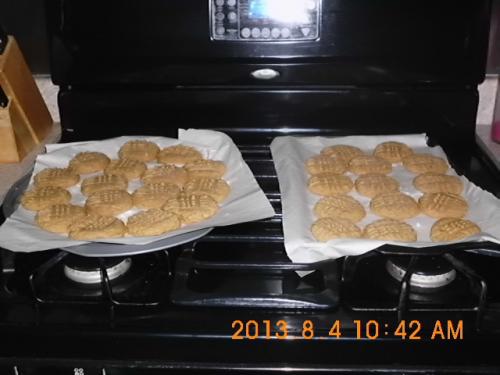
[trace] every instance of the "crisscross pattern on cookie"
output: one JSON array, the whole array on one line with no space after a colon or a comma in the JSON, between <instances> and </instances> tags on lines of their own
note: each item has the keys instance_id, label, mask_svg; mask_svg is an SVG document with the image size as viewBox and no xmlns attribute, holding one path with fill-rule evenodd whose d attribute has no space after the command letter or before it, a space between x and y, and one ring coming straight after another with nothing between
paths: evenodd
<instances>
[{"instance_id":1,"label":"crisscross pattern on cookie","mask_svg":"<svg viewBox=\"0 0 500 375\"><path fill-rule=\"evenodd\" d=\"M147 162L155 160L160 150L156 144L152 142L140 140L134 140L126 143L120 148L119 153L119 157L122 158L136 160L140 161Z\"/></svg>"},{"instance_id":2,"label":"crisscross pattern on cookie","mask_svg":"<svg viewBox=\"0 0 500 375\"><path fill-rule=\"evenodd\" d=\"M211 217L216 214L219 208L217 203L214 199L207 195L194 195L182 194L173 199L169 199L161 209L178 214L184 224L195 223Z\"/></svg>"},{"instance_id":3,"label":"crisscross pattern on cookie","mask_svg":"<svg viewBox=\"0 0 500 375\"><path fill-rule=\"evenodd\" d=\"M46 187L35 188L35 189L27 192L21 197L21 202L24 207L29 210L41 210L50 206L54 204L62 203L68 203L71 199L71 194L66 190L60 187L46 186Z\"/></svg>"},{"instance_id":4,"label":"crisscross pattern on cookie","mask_svg":"<svg viewBox=\"0 0 500 375\"><path fill-rule=\"evenodd\" d=\"M132 207L132 198L126 191L120 190L105 190L93 194L89 196L86 202L86 207L89 212L101 215L115 215L126 211Z\"/></svg>"},{"instance_id":5,"label":"crisscross pattern on cookie","mask_svg":"<svg viewBox=\"0 0 500 375\"><path fill-rule=\"evenodd\" d=\"M229 195L230 191L230 187L225 181L221 179L207 178L200 178L192 180L186 184L185 189L186 193L190 194L209 195L219 203L223 201Z\"/></svg>"},{"instance_id":6,"label":"crisscross pattern on cookie","mask_svg":"<svg viewBox=\"0 0 500 375\"><path fill-rule=\"evenodd\" d=\"M75 172L68 168L48 168L43 170L36 175L34 179L35 184L37 187L52 186L60 187L65 188L72 186L78 183L79 179L79 175L75 173Z\"/></svg>"},{"instance_id":7,"label":"crisscross pattern on cookie","mask_svg":"<svg viewBox=\"0 0 500 375\"><path fill-rule=\"evenodd\" d=\"M436 173L429 172L429 173L422 174L416 177L413 182L414 186L419 190L425 193L447 192L456 194L460 194L463 189L463 183L459 178L455 176L447 175Z\"/></svg>"},{"instance_id":8,"label":"crisscross pattern on cookie","mask_svg":"<svg viewBox=\"0 0 500 375\"><path fill-rule=\"evenodd\" d=\"M354 173L360 175L370 173L390 174L392 170L392 166L390 162L381 158L374 156L363 155L352 158L349 164L349 170Z\"/></svg>"},{"instance_id":9,"label":"crisscross pattern on cookie","mask_svg":"<svg viewBox=\"0 0 500 375\"><path fill-rule=\"evenodd\" d=\"M324 148L320 153L327 156L334 157L344 160L345 162L349 162L353 158L357 156L363 155L363 151L357 147L346 145L336 145L330 146Z\"/></svg>"},{"instance_id":10,"label":"crisscross pattern on cookie","mask_svg":"<svg viewBox=\"0 0 500 375\"><path fill-rule=\"evenodd\" d=\"M159 209L151 209L147 211L141 212L132 216L128 219L127 226L128 232L133 235L140 236L145 236L158 235L178 229L181 224L180 218L175 213L169 212Z\"/></svg>"},{"instance_id":11,"label":"crisscross pattern on cookie","mask_svg":"<svg viewBox=\"0 0 500 375\"><path fill-rule=\"evenodd\" d=\"M200 178L204 177L209 178L221 178L226 172L226 167L224 163L220 161L208 160L197 160L199 161L192 162L185 165L185 168L189 173L190 178Z\"/></svg>"},{"instance_id":12,"label":"crisscross pattern on cookie","mask_svg":"<svg viewBox=\"0 0 500 375\"><path fill-rule=\"evenodd\" d=\"M436 218L452 217L459 218L464 217L468 211L468 205L464 198L456 194L450 193L441 193L429 193L425 194L420 198L419 203L422 210L426 215Z\"/></svg>"},{"instance_id":13,"label":"crisscross pattern on cookie","mask_svg":"<svg viewBox=\"0 0 500 375\"><path fill-rule=\"evenodd\" d=\"M355 199L347 195L338 195L336 196L323 198L315 205L314 210L315 214L320 218L325 217L330 217L348 219L354 222L358 222L364 218L366 214L362 205Z\"/></svg>"},{"instance_id":14,"label":"crisscross pattern on cookie","mask_svg":"<svg viewBox=\"0 0 500 375\"><path fill-rule=\"evenodd\" d=\"M376 147L374 151L374 155L381 158L386 160L392 163L397 163L402 161L402 159L413 154L413 150L404 144L399 142L395 142L391 141L392 142L385 142L380 144Z\"/></svg>"},{"instance_id":15,"label":"crisscross pattern on cookie","mask_svg":"<svg viewBox=\"0 0 500 375\"><path fill-rule=\"evenodd\" d=\"M443 218L435 222L431 229L431 237L432 241L437 242L452 241L464 239L473 235L480 233L481 229L478 225L469 220L462 219L458 218Z\"/></svg>"},{"instance_id":16,"label":"crisscross pattern on cookie","mask_svg":"<svg viewBox=\"0 0 500 375\"><path fill-rule=\"evenodd\" d=\"M347 164L344 160L327 156L320 155L309 159L306 163L307 170L310 174L315 175L323 173L331 173L340 174L344 173L347 169Z\"/></svg>"},{"instance_id":17,"label":"crisscross pattern on cookie","mask_svg":"<svg viewBox=\"0 0 500 375\"><path fill-rule=\"evenodd\" d=\"M181 145L176 145L165 148L161 150L158 156L158 160L162 163L169 164L184 164L198 160L202 159L202 154L197 150L192 147Z\"/></svg>"},{"instance_id":18,"label":"crisscross pattern on cookie","mask_svg":"<svg viewBox=\"0 0 500 375\"><path fill-rule=\"evenodd\" d=\"M357 178L355 182L355 186L358 193L365 196L369 197L373 197L379 194L393 192L397 192L399 189L399 185L398 181L391 177L381 174L366 174Z\"/></svg>"},{"instance_id":19,"label":"crisscross pattern on cookie","mask_svg":"<svg viewBox=\"0 0 500 375\"><path fill-rule=\"evenodd\" d=\"M430 172L441 173L445 173L448 169L448 165L444 159L428 154L414 154L403 159L403 164L406 169L414 173L418 173L418 174Z\"/></svg>"},{"instance_id":20,"label":"crisscross pattern on cookie","mask_svg":"<svg viewBox=\"0 0 500 375\"><path fill-rule=\"evenodd\" d=\"M417 237L416 231L409 224L399 221L391 219L381 219L367 225L364 230L363 235L366 238L381 240L399 241L406 242L412 242L416 241Z\"/></svg>"},{"instance_id":21,"label":"crisscross pattern on cookie","mask_svg":"<svg viewBox=\"0 0 500 375\"><path fill-rule=\"evenodd\" d=\"M347 193L352 190L353 186L352 180L348 177L343 175L337 174L322 174L320 175L312 176L309 180L308 186L310 191L316 194L326 196L330 196Z\"/></svg>"},{"instance_id":22,"label":"crisscross pattern on cookie","mask_svg":"<svg viewBox=\"0 0 500 375\"><path fill-rule=\"evenodd\" d=\"M337 238L356 238L361 236L361 230L354 224L350 221L346 219L334 218L320 218L312 225L311 230L315 238L319 241L325 242L326 241Z\"/></svg>"},{"instance_id":23,"label":"crisscross pattern on cookie","mask_svg":"<svg viewBox=\"0 0 500 375\"><path fill-rule=\"evenodd\" d=\"M381 194L374 197L370 203L370 207L373 212L379 216L392 219L399 219L401 220L411 218L418 215L420 211L418 205L412 197L402 193L397 192L395 193L391 193Z\"/></svg>"}]
</instances>

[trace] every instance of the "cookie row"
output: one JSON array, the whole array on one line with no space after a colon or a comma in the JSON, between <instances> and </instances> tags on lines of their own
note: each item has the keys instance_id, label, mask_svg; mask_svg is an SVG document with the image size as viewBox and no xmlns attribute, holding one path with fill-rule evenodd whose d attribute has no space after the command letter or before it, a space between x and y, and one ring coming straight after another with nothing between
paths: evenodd
<instances>
[{"instance_id":1,"label":"cookie row","mask_svg":"<svg viewBox=\"0 0 500 375\"><path fill-rule=\"evenodd\" d=\"M328 146L321 151L321 155L316 156L308 160L305 167L312 176L327 173L331 173L342 174L348 171L360 175L371 173L377 173L386 175L392 173L392 164L402 163L405 168L411 172L416 174L429 173L445 173L448 169L448 164L441 158L428 154L416 154L405 144L398 142L384 142L376 147L372 155L365 155L362 150L354 146L342 145Z\"/></svg>"},{"instance_id":2,"label":"cookie row","mask_svg":"<svg viewBox=\"0 0 500 375\"><path fill-rule=\"evenodd\" d=\"M392 219L380 219L369 224L362 230L350 220L332 217L319 218L312 226L311 229L314 237L319 241L324 242L334 239L343 238L363 238L387 241L414 242L417 240L417 234L413 227L407 223ZM436 221L431 228L430 237L433 242L443 242L460 240L474 235L479 233L480 229L476 224L469 220L458 218L443 218Z\"/></svg>"},{"instance_id":3,"label":"cookie row","mask_svg":"<svg viewBox=\"0 0 500 375\"><path fill-rule=\"evenodd\" d=\"M146 182L170 181L182 186L188 179L201 177L220 178L226 173L226 167L223 162L203 159L198 151L191 147L179 145L165 148L161 152L165 153L161 160L172 163L151 169L147 169L145 162L140 160L124 158L110 160L105 154L98 152L83 152L76 155L69 163L67 168L47 168L36 175L34 181L35 187L54 186L68 188L77 184L80 180L79 175L100 172L109 175L121 176L128 181L141 178ZM120 151L120 155L124 155L122 151L126 146L137 142L131 141L124 145ZM189 152L194 152L201 157L196 160ZM140 141L147 146L152 142Z\"/></svg>"},{"instance_id":4,"label":"cookie row","mask_svg":"<svg viewBox=\"0 0 500 375\"><path fill-rule=\"evenodd\" d=\"M133 140L127 142L119 148L118 155L119 159L135 161L140 163L157 162L165 164L180 164L182 165L204 159L202 155L199 151L192 147L181 145L170 146L162 149L153 142L141 140ZM69 162L69 167L77 173L82 174L92 173L100 171L106 168L111 161L106 155L98 152L84 152L79 154Z\"/></svg>"},{"instance_id":5,"label":"cookie row","mask_svg":"<svg viewBox=\"0 0 500 375\"><path fill-rule=\"evenodd\" d=\"M340 174L327 172L316 175L313 175L308 181L308 187L310 191L316 194L324 196L328 196L348 193L354 188L361 195L371 198L382 193L395 192L399 191L400 184L397 180L390 176L376 173L372 173L361 175L353 182L350 177ZM429 172L419 175L414 178L413 183L416 189L424 193L447 193L460 194L463 190L463 184L459 177Z\"/></svg>"},{"instance_id":6,"label":"cookie row","mask_svg":"<svg viewBox=\"0 0 500 375\"><path fill-rule=\"evenodd\" d=\"M207 219L215 215L219 209L217 202L208 195L194 195L180 194L174 198L168 199L162 207L145 210L129 217L126 224L110 214L102 214L90 211L86 208L67 203L63 204L56 204L38 212L35 218L36 223L43 229L54 233L69 234L70 238L77 240L92 240L102 238L111 238L122 237L127 233L133 236L156 236L176 230L185 225L196 223ZM120 195L126 192L120 191Z\"/></svg>"}]
</instances>

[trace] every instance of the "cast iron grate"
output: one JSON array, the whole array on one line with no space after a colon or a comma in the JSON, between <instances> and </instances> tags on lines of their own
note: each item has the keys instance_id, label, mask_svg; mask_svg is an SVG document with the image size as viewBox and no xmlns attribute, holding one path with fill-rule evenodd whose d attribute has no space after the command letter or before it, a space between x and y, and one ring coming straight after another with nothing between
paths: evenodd
<instances>
[{"instance_id":1,"label":"cast iron grate","mask_svg":"<svg viewBox=\"0 0 500 375\"><path fill-rule=\"evenodd\" d=\"M158 306L170 292L170 278L174 276L171 298L174 303L182 305L204 306L324 309L333 309L341 305L356 311L382 311L395 313L398 319L403 319L409 312L450 310L450 306L416 306L412 303L410 279L414 271L414 266L424 257L441 257L447 262L468 282L473 302L469 306L456 308L455 311L467 311L476 313L476 323L479 328L486 308L489 288L486 280L462 259L454 255L463 252L491 255L500 255L499 246L491 243L467 243L420 249L385 246L359 257L349 257L344 260L326 261L310 264L292 264L285 254L283 242L281 203L278 181L268 146L241 146L242 154L277 212L273 218L250 223L218 228L196 242L185 245L180 256L173 260L177 251L161 251L133 258L134 262L143 256L150 260L145 275L153 280L162 274L163 281L150 283L149 293L139 296L117 290L118 284L110 279L105 267L106 259L98 259L101 278L98 288L98 298L80 298L74 295L62 297L56 293L47 292L47 276L63 262L68 253L61 250L28 271L28 285L35 307L51 304L95 304L109 307L111 317L116 307L145 307ZM406 275L397 285L397 301L391 305L373 307L353 302L345 294L352 286L361 263L377 256L406 257L410 259ZM307 277L299 278L296 271L308 273ZM6 284L9 278L2 277L2 283Z\"/></svg>"},{"instance_id":2,"label":"cast iron grate","mask_svg":"<svg viewBox=\"0 0 500 375\"><path fill-rule=\"evenodd\" d=\"M115 279L111 280L108 273L110 258L93 258L100 275L100 282L89 285L80 284L65 277L63 271L65 260L71 257L79 257L64 251L59 251L54 255L28 273L29 289L38 316L42 305L97 305L108 308L111 322L114 317L116 308L129 307L155 307L161 304L165 298L164 291L167 287L172 274L172 268L169 253L165 251L159 251L149 254L134 256L130 270Z\"/></svg>"},{"instance_id":3,"label":"cast iron grate","mask_svg":"<svg viewBox=\"0 0 500 375\"><path fill-rule=\"evenodd\" d=\"M174 280L173 297L174 302L182 305L203 306L244 306L278 308L335 308L340 304L357 311L371 311L394 312L401 321L409 312L430 311L449 311L450 307L434 306L412 306L410 295L411 291L410 280L420 259L427 257L442 257L470 285L468 299L472 301L470 306L452 309L456 311L474 312L476 316L476 324L479 328L486 306L488 288L486 281L465 262L450 254L466 251L478 254L500 256L500 247L492 243L466 243L436 246L424 249L384 246L374 251L358 257L348 257L343 261L329 261L312 264L292 264L284 254L281 220L281 202L277 178L269 148L265 146L241 146L242 154L277 212L275 217L262 221L224 228L219 228L197 242L186 247L177 262L177 269ZM394 305L375 308L358 306L349 303L344 294L339 301L339 295L349 289L357 271L359 262L375 256L388 256L409 258L409 266L405 275L401 281L397 283L397 299ZM239 281L250 272L258 274L302 271L314 272L307 277L320 281L315 288L309 288L307 297L297 289L286 288L287 278L279 275L275 278L281 282L281 295L276 287L264 298L260 292L252 293L252 284ZM226 277L220 277L219 284L211 288L206 286L214 276L226 271ZM232 283L239 285L241 290L223 287ZM256 276L251 282L257 283ZM255 257L247 255L253 252ZM198 286L205 283L205 288ZM332 288L328 294L327 288Z\"/></svg>"}]
</instances>

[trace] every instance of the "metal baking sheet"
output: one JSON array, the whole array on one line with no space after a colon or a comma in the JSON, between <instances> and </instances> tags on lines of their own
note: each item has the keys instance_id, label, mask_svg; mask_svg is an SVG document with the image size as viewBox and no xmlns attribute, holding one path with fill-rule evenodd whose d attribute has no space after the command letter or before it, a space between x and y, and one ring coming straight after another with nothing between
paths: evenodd
<instances>
[{"instance_id":1,"label":"metal baking sheet","mask_svg":"<svg viewBox=\"0 0 500 375\"><path fill-rule=\"evenodd\" d=\"M276 169L282 196L283 222L285 245L288 256L295 262L313 262L345 256L353 256L362 254L380 247L385 244L414 248L432 247L440 244L431 241L429 237L430 229L435 220L422 214L405 221L413 226L418 236L417 242L410 243L390 242L358 238L352 239L337 239L326 242L317 242L309 229L316 219L312 208L321 197L310 192L307 187L309 176L305 167L306 160L320 153L324 147L337 144L346 144L361 148L366 153L370 155L378 144L388 141L397 141L405 143L418 153L428 153L448 160L442 147L428 147L425 134L415 134L413 135L322 137L298 137L288 136L275 138L270 146ZM500 200L491 193L480 188L463 176L459 176L464 185L463 197L468 201L470 209L466 217L479 225L482 230L481 234L469 238L460 242L483 241L500 242ZM414 174L406 170L401 164L393 165L393 171L390 175L398 180L401 186L400 191L409 195L417 200L423 194L413 186ZM359 195L354 189L349 194L360 202L364 206L367 216L357 225L361 228L380 218L369 211L370 198ZM451 166L447 174L457 175ZM354 182L356 175L348 172L347 174Z\"/></svg>"},{"instance_id":2,"label":"metal baking sheet","mask_svg":"<svg viewBox=\"0 0 500 375\"><path fill-rule=\"evenodd\" d=\"M81 245L66 247L62 247L61 249L72 253L78 255L89 257L102 257L125 256L135 255L169 248L181 245L198 239L209 233L214 228L207 228L194 231L157 241L144 245L136 245L114 244L94 242ZM6 196L2 207L3 213L5 217L10 217L20 204L20 199L29 184L31 174L27 174L19 180L11 187Z\"/></svg>"},{"instance_id":3,"label":"metal baking sheet","mask_svg":"<svg viewBox=\"0 0 500 375\"><path fill-rule=\"evenodd\" d=\"M202 222L185 226L175 231L158 236L140 237L129 236L91 241L76 241L62 235L45 231L38 227L34 221L35 213L18 206L0 228L0 246L13 251L24 252L33 252L58 248L66 248L94 242L100 247L102 243L130 245L146 245L195 231L197 238L205 230L218 226L223 226L262 219L274 216L274 210L257 182L250 169L243 159L239 150L230 137L221 132L206 130L191 129L187 130L179 129L179 139L160 137L146 137L142 136L122 137L99 141L77 142L78 143L47 145L47 154L38 156L34 169L35 174L45 168L58 167L66 167L68 163L77 153L85 151L100 151L105 153L111 158L116 158L119 149L126 142L133 139L145 139L164 147L182 143L197 148L205 158L223 161L228 168L224 178L231 186L231 193L221 206L219 212L213 217ZM72 203L83 205L86 198L81 194L79 184L68 189L72 194ZM118 215L125 223L128 217L139 211L136 207ZM129 193L142 184L138 179L129 183ZM154 163L148 163L151 168Z\"/></svg>"}]
</instances>

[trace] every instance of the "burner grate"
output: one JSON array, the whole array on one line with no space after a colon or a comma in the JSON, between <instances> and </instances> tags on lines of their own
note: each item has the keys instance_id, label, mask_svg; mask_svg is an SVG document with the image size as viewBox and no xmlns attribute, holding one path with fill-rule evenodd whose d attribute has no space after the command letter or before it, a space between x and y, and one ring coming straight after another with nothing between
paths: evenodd
<instances>
[{"instance_id":1,"label":"burner grate","mask_svg":"<svg viewBox=\"0 0 500 375\"><path fill-rule=\"evenodd\" d=\"M277 213L272 219L217 228L201 239L184 247L133 257L132 270L138 261L145 265L145 283L122 285L126 275L112 280L106 269L106 259L97 259L101 282L91 288L78 286L79 293L71 293L71 288L63 291L51 289L49 285L59 285L57 275L68 256L64 251L49 252L42 255L30 255L31 266L24 265L25 256L16 253L15 259L20 259L19 264L11 265L2 257L2 289L5 293L28 295L39 312L40 306L59 304L74 306L87 305L109 308L110 316L114 316L115 309L121 307L152 307L167 302L170 291L172 301L178 305L205 306L322 309L344 308L354 311L385 311L401 319L415 312L471 312L476 318L476 324L480 328L486 308L497 302L500 295L491 275L480 275L476 270L484 271L483 265L476 264L474 259L460 256L466 254L482 259L474 254L500 255L499 246L491 243L465 243L420 249L386 246L361 256L309 264L292 264L286 255L283 244L282 213L279 186L269 148L265 146L248 146L241 146L242 154ZM456 279L448 286L425 292L416 291L409 282L422 257L440 257L457 272ZM386 273L385 263L388 257L406 257L411 261L405 276L399 283ZM372 275L364 269L365 263L377 265L380 272L384 272L390 287L381 294L369 288L376 288L378 281L368 280L360 283L363 274ZM306 277L298 278L297 271L307 273ZM15 285L20 279L24 280L22 288Z\"/></svg>"},{"instance_id":2,"label":"burner grate","mask_svg":"<svg viewBox=\"0 0 500 375\"><path fill-rule=\"evenodd\" d=\"M167 251L162 251L135 256L128 271L114 279L110 278L109 269L117 262L110 258L82 258L82 263L95 262L96 269L100 274L100 281L93 284L79 283L68 278L64 273L65 261L71 260L69 264L74 265L74 259L79 257L61 250L52 257L30 271L28 275L29 287L36 311L39 316L41 306L48 305L64 305L69 306L96 305L108 308L110 319L113 320L116 308L127 307L156 307L164 301L164 291L172 274L170 257Z\"/></svg>"},{"instance_id":3,"label":"burner grate","mask_svg":"<svg viewBox=\"0 0 500 375\"><path fill-rule=\"evenodd\" d=\"M348 257L343 261L331 262L331 270L342 269L333 277L339 277L338 281L330 285L332 294L337 296L342 295L340 303L355 311L378 311L395 313L400 321L409 313L420 311L464 311L476 314L476 323L479 328L484 313L488 288L484 279L464 262L449 253L468 252L478 254L500 256L499 246L492 243L462 243L454 245L440 245L422 249L400 247L388 245L358 257ZM298 270L306 265L292 265L284 255L282 225L281 202L278 182L269 148L265 146L240 145L243 155L258 181L275 208L277 215L271 219L224 228L218 228L196 243L186 247L178 262L178 271L175 276L173 293L175 303L190 305L217 306L240 306L256 296L248 292L252 284L242 284L241 290L224 295L220 289L214 288L208 292L197 290L196 283L208 282L210 278L203 278L200 269L209 270L232 270L225 280L220 280L221 285L236 280L235 273L251 271L263 275L270 270L274 272L291 270L296 266ZM406 276L398 283L393 281L396 285L395 292L396 298L382 306L371 307L368 303L365 308L362 303L358 306L350 301L349 293L354 290L353 281L357 273L359 263L378 256L385 257L391 256L412 258ZM453 302L457 293L449 295L439 287L435 298L431 296L437 291L429 291L422 301L435 301L427 305L421 302L414 306L412 302L414 293L409 281L421 257L442 257L459 275L453 285L459 284L467 292L461 303L454 306ZM266 248L268 252L258 253L259 259L245 259L245 252L256 252L255 247ZM290 306L299 305L303 302L300 295L292 295L287 302ZM267 260L271 249L282 255L281 263L275 263L276 259ZM309 264L310 269L320 273L324 268L323 264ZM214 254L215 249L228 249L225 255L218 259ZM228 254L237 254L243 259L234 259L228 262ZM339 302L338 297L330 300L329 307L335 307ZM307 307L312 308L324 308L324 305L311 303ZM272 308L273 303L265 304L259 298L259 305ZM379 268L385 272L385 267L383 263Z\"/></svg>"},{"instance_id":4,"label":"burner grate","mask_svg":"<svg viewBox=\"0 0 500 375\"><path fill-rule=\"evenodd\" d=\"M385 292L390 291L395 298L388 299L382 303L374 303L361 298L359 291L366 287L366 281L359 275L368 273L370 267L383 269L388 258L386 254L374 251L357 257L347 257L343 263L342 282L345 296L352 296L343 300L353 311L364 312L392 312L397 314L398 320L403 320L408 314L416 312L426 312L433 311L474 313L476 317L476 329L480 330L486 307L488 287L485 279L474 271L466 262L449 253L444 254L437 257L431 254L411 255L402 280L398 281L386 272L385 281L383 275L371 273L370 279L382 279L381 284ZM417 272L420 262L427 259L438 261L444 261L456 272L457 276L450 284L435 288L421 288L411 284L411 277ZM408 255L398 255L397 257L408 258ZM375 292L373 298L378 298Z\"/></svg>"},{"instance_id":5,"label":"burner grate","mask_svg":"<svg viewBox=\"0 0 500 375\"><path fill-rule=\"evenodd\" d=\"M278 181L269 148L265 146L247 146L239 146L243 156L276 211L275 217L259 221L218 228L196 242L186 247L177 261L172 297L173 302L180 305L197 306L217 306L310 309L324 309L333 308L338 305L338 277L336 261L327 261L310 264L292 264L285 254L283 243L281 200ZM303 272L309 275L302 279L295 272Z\"/></svg>"}]
</instances>

